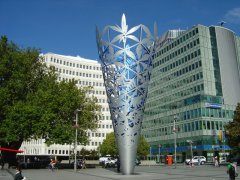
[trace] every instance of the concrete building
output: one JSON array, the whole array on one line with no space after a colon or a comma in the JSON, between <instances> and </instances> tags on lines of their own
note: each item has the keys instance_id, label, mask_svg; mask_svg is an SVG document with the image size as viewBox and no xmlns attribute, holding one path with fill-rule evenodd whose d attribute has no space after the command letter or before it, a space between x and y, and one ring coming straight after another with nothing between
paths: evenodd
<instances>
[{"instance_id":1,"label":"concrete building","mask_svg":"<svg viewBox=\"0 0 240 180\"><path fill-rule=\"evenodd\" d=\"M160 155L174 154L174 133L176 130L177 160L182 161L187 157L191 156L191 146L194 155L203 155L209 159L214 155L222 155L230 149L225 145L224 136L224 124L232 120L236 105L240 100L240 38L233 32L227 28L216 26L207 27L202 25L197 25L192 28L183 32L176 33L178 36L166 42L169 38L166 34L157 41L158 47L154 56L152 73L147 102L145 108L145 115L143 125L142 132L151 146L150 150L152 155Z\"/></svg>"},{"instance_id":2,"label":"concrete building","mask_svg":"<svg viewBox=\"0 0 240 180\"><path fill-rule=\"evenodd\" d=\"M108 133L113 132L112 122L111 120L110 113L107 101L107 97L104 84L100 63L94 60L85 59L80 57L66 56L52 53L48 53L43 55L45 63L49 66L54 66L56 71L59 73L58 77L58 81L68 81L73 79L77 80L77 86L93 86L93 89L88 93L91 95L93 94L98 99L98 103L102 106L101 112L102 116L99 122L97 131L88 131L88 135L91 141L85 146L78 146L77 149L79 152L83 148L87 150L97 150L98 146L102 143ZM24 150L26 152L22 155L32 155L47 156L51 155L62 156L69 156L71 151L73 151L74 146L68 144L64 145L54 144L48 147L45 143L45 139L40 139L38 140L24 141L20 149Z\"/></svg>"}]
</instances>

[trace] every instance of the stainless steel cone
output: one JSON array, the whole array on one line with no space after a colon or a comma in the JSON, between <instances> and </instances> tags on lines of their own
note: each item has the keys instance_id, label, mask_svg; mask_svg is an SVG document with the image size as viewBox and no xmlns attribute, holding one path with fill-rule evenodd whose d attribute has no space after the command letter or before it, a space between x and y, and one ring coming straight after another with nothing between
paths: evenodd
<instances>
[{"instance_id":1,"label":"stainless steel cone","mask_svg":"<svg viewBox=\"0 0 240 180\"><path fill-rule=\"evenodd\" d=\"M152 66L152 59L154 44L151 34L148 28L142 24L129 29L126 23L125 15L123 13L121 26L106 26L102 32L96 31L98 50L100 60L108 99L109 106L120 158L121 170L123 174L133 174L134 170L138 143L140 135L144 110L144 105L147 95L148 84L150 77Z\"/></svg>"}]
</instances>

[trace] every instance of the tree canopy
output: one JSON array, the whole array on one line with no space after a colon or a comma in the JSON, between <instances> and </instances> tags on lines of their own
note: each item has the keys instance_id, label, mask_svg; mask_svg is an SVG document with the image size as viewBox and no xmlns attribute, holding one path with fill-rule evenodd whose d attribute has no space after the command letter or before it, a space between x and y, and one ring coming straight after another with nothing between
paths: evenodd
<instances>
[{"instance_id":1,"label":"tree canopy","mask_svg":"<svg viewBox=\"0 0 240 180\"><path fill-rule=\"evenodd\" d=\"M116 144L114 132L107 134L106 138L100 146L99 145L101 155L109 155L114 156L118 155L117 145ZM144 136L141 135L140 138L137 151L137 155L140 156L147 156L147 153L148 155L150 145L148 143L145 139Z\"/></svg>"},{"instance_id":2,"label":"tree canopy","mask_svg":"<svg viewBox=\"0 0 240 180\"><path fill-rule=\"evenodd\" d=\"M0 128L0 145L3 147L8 147L18 149L24 140L42 138L46 139L46 143L49 145L54 143L61 144L73 142L74 136L73 120L75 119L75 110L79 108L79 123L80 127L78 132L82 135L78 137L79 143L86 143L88 140L85 130L89 129L95 129L97 124L97 116L99 113L100 107L97 103L97 99L94 97L87 94L90 87L84 88L78 88L74 80L66 82L66 81L57 82L57 75L53 67L48 68L41 57L39 50L33 48L21 49L15 44L11 42L10 43L6 37L1 37L0 42Z\"/></svg>"},{"instance_id":3,"label":"tree canopy","mask_svg":"<svg viewBox=\"0 0 240 180\"><path fill-rule=\"evenodd\" d=\"M234 116L233 121L230 122L225 125L225 127L228 143L231 147L234 147L240 149L240 103L238 103L236 109L234 113Z\"/></svg>"}]
</instances>

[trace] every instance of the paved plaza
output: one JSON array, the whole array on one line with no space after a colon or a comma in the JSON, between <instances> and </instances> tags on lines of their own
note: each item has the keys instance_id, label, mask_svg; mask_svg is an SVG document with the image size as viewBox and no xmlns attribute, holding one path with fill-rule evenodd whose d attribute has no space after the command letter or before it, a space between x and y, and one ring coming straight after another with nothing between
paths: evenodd
<instances>
[{"instance_id":1,"label":"paved plaza","mask_svg":"<svg viewBox=\"0 0 240 180\"><path fill-rule=\"evenodd\" d=\"M102 168L84 169L78 170L76 174L73 170L61 169L57 170L53 172L46 169L23 169L23 175L27 177L28 180L109 180L107 179L114 180L192 180L190 179L199 180L227 180L228 176L226 173L226 166L216 167L209 165L190 167L182 165L178 165L176 169L172 166L139 166L135 168L135 175L122 175L121 173L117 173L115 169L106 169ZM9 170L0 170L0 180L13 180L13 175L15 172L14 168Z\"/></svg>"}]
</instances>

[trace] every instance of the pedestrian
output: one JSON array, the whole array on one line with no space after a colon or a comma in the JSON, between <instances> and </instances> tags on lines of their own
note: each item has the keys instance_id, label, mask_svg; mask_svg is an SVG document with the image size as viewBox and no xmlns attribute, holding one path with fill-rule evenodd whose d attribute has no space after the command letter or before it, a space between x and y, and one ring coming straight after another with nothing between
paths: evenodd
<instances>
[{"instance_id":1,"label":"pedestrian","mask_svg":"<svg viewBox=\"0 0 240 180\"><path fill-rule=\"evenodd\" d=\"M215 167L219 167L218 156L215 156Z\"/></svg>"},{"instance_id":2,"label":"pedestrian","mask_svg":"<svg viewBox=\"0 0 240 180\"><path fill-rule=\"evenodd\" d=\"M19 165L16 169L16 173L14 177L14 180L25 180L26 179L22 174L22 172L20 167Z\"/></svg>"},{"instance_id":3,"label":"pedestrian","mask_svg":"<svg viewBox=\"0 0 240 180\"><path fill-rule=\"evenodd\" d=\"M4 168L5 163L2 155L0 155L0 163L1 169L5 169Z\"/></svg>"},{"instance_id":4,"label":"pedestrian","mask_svg":"<svg viewBox=\"0 0 240 180\"><path fill-rule=\"evenodd\" d=\"M198 157L198 166L202 165L201 164L200 157Z\"/></svg>"},{"instance_id":5,"label":"pedestrian","mask_svg":"<svg viewBox=\"0 0 240 180\"><path fill-rule=\"evenodd\" d=\"M117 168L117 172L120 172L120 160L118 156L117 158L117 162L116 160Z\"/></svg>"},{"instance_id":6,"label":"pedestrian","mask_svg":"<svg viewBox=\"0 0 240 180\"><path fill-rule=\"evenodd\" d=\"M231 158L229 161L229 163L227 167L227 174L229 174L229 180L235 180L235 177L239 176L238 175L238 173L236 171L236 166L233 162Z\"/></svg>"},{"instance_id":7,"label":"pedestrian","mask_svg":"<svg viewBox=\"0 0 240 180\"><path fill-rule=\"evenodd\" d=\"M82 161L82 168L84 169L88 168L86 166L86 161L85 156Z\"/></svg>"}]
</instances>

